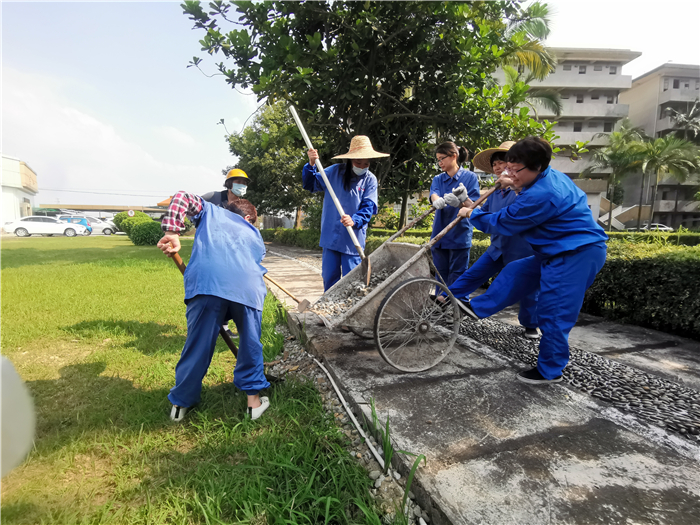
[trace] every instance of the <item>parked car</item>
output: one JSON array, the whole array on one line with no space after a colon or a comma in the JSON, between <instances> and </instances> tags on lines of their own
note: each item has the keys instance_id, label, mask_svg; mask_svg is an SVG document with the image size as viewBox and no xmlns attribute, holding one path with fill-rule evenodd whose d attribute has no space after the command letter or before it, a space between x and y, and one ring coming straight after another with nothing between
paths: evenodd
<instances>
[{"instance_id":1,"label":"parked car","mask_svg":"<svg viewBox=\"0 0 700 525\"><path fill-rule=\"evenodd\" d=\"M111 220L78 214L73 214L69 215L65 214L58 218L68 217L66 216L75 217L80 217L86 219L89 223L92 229L91 232L98 234L110 235L117 232L119 230L116 226Z\"/></svg>"},{"instance_id":2,"label":"parked car","mask_svg":"<svg viewBox=\"0 0 700 525\"><path fill-rule=\"evenodd\" d=\"M56 218L45 216L28 216L5 224L3 228L8 233L13 233L19 237L26 237L35 234L48 235L64 235L69 237L73 237L77 235L84 235L87 230L86 227L80 224L67 223Z\"/></svg>"},{"instance_id":3,"label":"parked car","mask_svg":"<svg viewBox=\"0 0 700 525\"><path fill-rule=\"evenodd\" d=\"M90 235L93 230L91 225L89 221L84 217L63 215L56 217L60 220L69 223L75 224L79 224L83 225L86 229L85 235Z\"/></svg>"},{"instance_id":4,"label":"parked car","mask_svg":"<svg viewBox=\"0 0 700 525\"><path fill-rule=\"evenodd\" d=\"M674 229L663 224L657 223L653 223L651 224L646 224L641 227L638 231L654 231L673 232ZM627 231L637 231L637 228L628 228Z\"/></svg>"}]
</instances>

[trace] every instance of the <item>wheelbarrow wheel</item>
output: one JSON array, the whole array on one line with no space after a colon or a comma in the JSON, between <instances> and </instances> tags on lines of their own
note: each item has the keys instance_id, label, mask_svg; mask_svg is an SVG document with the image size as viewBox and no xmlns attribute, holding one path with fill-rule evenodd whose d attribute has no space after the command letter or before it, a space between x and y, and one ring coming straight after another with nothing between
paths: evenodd
<instances>
[{"instance_id":1,"label":"wheelbarrow wheel","mask_svg":"<svg viewBox=\"0 0 700 525\"><path fill-rule=\"evenodd\" d=\"M361 329L350 326L349 325L349 330L354 334L359 337L365 339L374 339L374 335L371 328L365 329Z\"/></svg>"},{"instance_id":2,"label":"wheelbarrow wheel","mask_svg":"<svg viewBox=\"0 0 700 525\"><path fill-rule=\"evenodd\" d=\"M374 335L379 353L387 363L399 370L406 372L420 372L432 368L445 358L453 347L459 333L461 313L452 294L445 285L433 279L418 277L400 283L386 295L379 307L375 316ZM447 296L449 301L440 303L431 298L437 288L439 296L443 291Z\"/></svg>"}]
</instances>

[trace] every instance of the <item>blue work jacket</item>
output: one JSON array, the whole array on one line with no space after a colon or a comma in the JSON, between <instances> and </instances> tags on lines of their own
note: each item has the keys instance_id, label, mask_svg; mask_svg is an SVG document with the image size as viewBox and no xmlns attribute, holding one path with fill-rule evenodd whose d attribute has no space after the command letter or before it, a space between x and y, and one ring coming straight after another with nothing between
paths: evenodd
<instances>
[{"instance_id":1,"label":"blue work jacket","mask_svg":"<svg viewBox=\"0 0 700 525\"><path fill-rule=\"evenodd\" d=\"M486 252L495 262L502 255L504 264L533 255L534 251L528 242L518 235L506 236L497 233L493 233L491 237L490 245ZM495 191L492 195L490 195L480 209L485 212L497 212L513 203L516 199L517 193L510 188L506 188Z\"/></svg>"},{"instance_id":2,"label":"blue work jacket","mask_svg":"<svg viewBox=\"0 0 700 525\"><path fill-rule=\"evenodd\" d=\"M265 254L265 246L259 231L242 217L204 200L202 211L192 219L196 229L192 253L184 275L186 301L198 295L212 295L262 311L265 297L267 291L263 276L267 271L261 264Z\"/></svg>"},{"instance_id":3,"label":"blue work jacket","mask_svg":"<svg viewBox=\"0 0 700 525\"><path fill-rule=\"evenodd\" d=\"M480 197L478 178L476 174L464 168L460 168L453 178L444 172L433 178L430 190L430 196L435 194L441 197L450 192L461 183L467 188L470 199L475 200ZM465 249L471 247L473 229L469 219L464 219L445 235L434 247L445 249ZM435 237L439 233L457 217L459 208L447 206L444 208L436 211L431 238Z\"/></svg>"},{"instance_id":4,"label":"blue work jacket","mask_svg":"<svg viewBox=\"0 0 700 525\"><path fill-rule=\"evenodd\" d=\"M519 235L531 245L538 257L547 259L565 252L574 251L584 246L605 242L608 238L603 229L596 222L588 206L586 194L566 175L548 166L535 180L532 184L522 190L513 203L499 211L493 212L476 209L471 216L472 223L481 230L488 233L509 236Z\"/></svg>"},{"instance_id":5,"label":"blue work jacket","mask_svg":"<svg viewBox=\"0 0 700 525\"><path fill-rule=\"evenodd\" d=\"M369 170L365 175L358 177L353 174L350 192L344 188L343 177L345 170L345 163L336 163L324 169L329 182L345 213L350 215L355 224L353 230L360 244L364 249L367 228L372 216L376 214L378 209L378 186L376 177ZM329 249L350 255L357 255L357 251L345 227L340 222L341 218L334 203L332 198L324 196L321 226L320 247ZM315 166L311 167L308 163L304 166L302 176L304 189L312 192L326 192L326 187L322 177Z\"/></svg>"}]
</instances>

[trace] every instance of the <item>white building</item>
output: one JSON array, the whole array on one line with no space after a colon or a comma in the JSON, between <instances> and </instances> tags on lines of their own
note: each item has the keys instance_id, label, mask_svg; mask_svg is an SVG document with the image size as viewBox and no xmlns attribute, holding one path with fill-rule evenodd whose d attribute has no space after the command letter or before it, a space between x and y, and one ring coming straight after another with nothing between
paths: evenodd
<instances>
[{"instance_id":1,"label":"white building","mask_svg":"<svg viewBox=\"0 0 700 525\"><path fill-rule=\"evenodd\" d=\"M34 204L34 197L38 192L37 177L34 171L24 162L15 158L3 155L2 158L2 224L13 221L21 217L31 215Z\"/></svg>"}]
</instances>

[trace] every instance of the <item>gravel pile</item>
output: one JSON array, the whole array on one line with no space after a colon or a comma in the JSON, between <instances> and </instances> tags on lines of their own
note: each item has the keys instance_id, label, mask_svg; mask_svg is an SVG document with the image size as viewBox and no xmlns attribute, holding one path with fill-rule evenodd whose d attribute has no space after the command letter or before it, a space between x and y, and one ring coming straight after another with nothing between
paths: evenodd
<instances>
[{"instance_id":1,"label":"gravel pile","mask_svg":"<svg viewBox=\"0 0 700 525\"><path fill-rule=\"evenodd\" d=\"M320 394L326 411L333 415L335 422L347 439L348 452L367 470L369 478L374 482L370 492L384 515L384 522L394 523L396 509L400 507L405 489L405 478L391 468L384 474L368 447L351 422L333 388L323 371L315 363L312 356L305 351L303 346L291 334L286 326L278 325L275 330L285 336L284 350L274 364L266 367L265 373L279 378L290 377L298 377L312 380ZM415 495L409 491L407 502L404 512L409 517L408 524L413 525L429 522L429 517L415 501ZM368 438L377 451L382 454L381 446L377 444L373 436ZM358 420L362 422L361 416Z\"/></svg>"},{"instance_id":2,"label":"gravel pile","mask_svg":"<svg viewBox=\"0 0 700 525\"><path fill-rule=\"evenodd\" d=\"M393 274L398 269L394 266L390 266L379 271L373 271L370 277L370 282L368 287L363 281L354 281L346 285L339 290L331 294L327 294L320 298L311 310L317 313L327 316L335 316L343 313L349 310L357 303L367 296L375 288Z\"/></svg>"},{"instance_id":3,"label":"gravel pile","mask_svg":"<svg viewBox=\"0 0 700 525\"><path fill-rule=\"evenodd\" d=\"M563 372L563 379L573 386L618 408L635 414L638 418L683 436L694 442L700 441L700 392L673 382L577 348L570 347L571 360ZM467 320L461 323L460 333L484 344L504 354L518 359L532 366L537 364L538 343L522 337L522 329L493 320L485 319L478 322Z\"/></svg>"}]
</instances>

